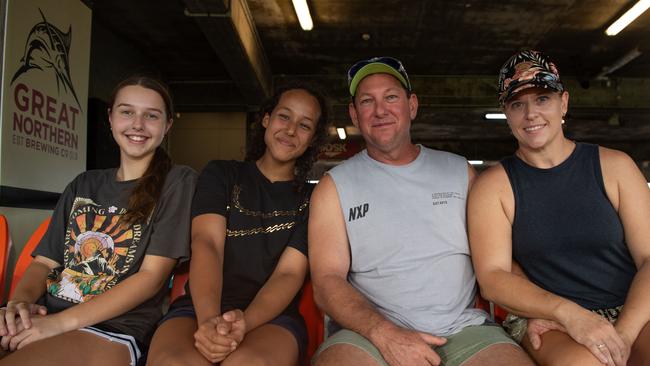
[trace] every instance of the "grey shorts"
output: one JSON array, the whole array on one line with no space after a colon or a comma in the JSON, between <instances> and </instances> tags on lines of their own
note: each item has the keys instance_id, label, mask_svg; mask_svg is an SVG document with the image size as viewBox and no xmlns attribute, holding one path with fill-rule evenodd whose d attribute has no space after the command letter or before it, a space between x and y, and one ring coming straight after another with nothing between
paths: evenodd
<instances>
[{"instance_id":1,"label":"grey shorts","mask_svg":"<svg viewBox=\"0 0 650 366\"><path fill-rule=\"evenodd\" d=\"M442 361L441 365L448 366L459 366L479 352L492 345L497 344L510 344L520 347L505 332L502 328L497 325L491 324L485 324L476 326L468 326L458 333L447 337L447 343L441 346L432 347L436 353L441 357ZM375 359L381 366L389 366L381 355L380 351L368 340L357 333L346 329L342 329L331 336L321 345L312 359L312 363L316 360L321 353L329 347L338 344L348 344L362 349Z\"/></svg>"}]
</instances>

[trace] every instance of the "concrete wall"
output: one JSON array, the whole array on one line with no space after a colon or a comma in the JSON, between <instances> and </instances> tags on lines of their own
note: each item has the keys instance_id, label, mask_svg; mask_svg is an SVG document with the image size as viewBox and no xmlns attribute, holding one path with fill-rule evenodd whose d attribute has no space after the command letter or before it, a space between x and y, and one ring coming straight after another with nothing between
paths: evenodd
<instances>
[{"instance_id":1,"label":"concrete wall","mask_svg":"<svg viewBox=\"0 0 650 366\"><path fill-rule=\"evenodd\" d=\"M169 137L169 152L175 163L187 165L193 168L199 173L208 161L218 159L231 160L243 160L245 155L246 131L246 112L230 112L228 113L182 113L179 118L175 119Z\"/></svg>"}]
</instances>

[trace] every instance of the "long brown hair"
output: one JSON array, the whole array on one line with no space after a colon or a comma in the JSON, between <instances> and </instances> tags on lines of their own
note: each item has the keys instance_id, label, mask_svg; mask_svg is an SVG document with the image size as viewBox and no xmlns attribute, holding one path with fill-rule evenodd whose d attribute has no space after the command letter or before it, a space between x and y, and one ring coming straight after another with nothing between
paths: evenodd
<instances>
[{"instance_id":1,"label":"long brown hair","mask_svg":"<svg viewBox=\"0 0 650 366\"><path fill-rule=\"evenodd\" d=\"M129 196L128 209L121 221L126 224L132 224L146 220L151 214L161 194L166 177L172 166L172 161L166 152L162 147L158 146L155 151L154 155L142 177L141 177ZM163 100L165 105L165 116L167 124L173 117L173 108L171 96L167 87L159 80L146 76L135 75L128 78L120 82L114 89L111 95L108 113L110 114L118 94L121 89L128 86L139 86L157 92Z\"/></svg>"},{"instance_id":2,"label":"long brown hair","mask_svg":"<svg viewBox=\"0 0 650 366\"><path fill-rule=\"evenodd\" d=\"M303 154L296 160L295 167L295 176L294 180L299 191L302 190L308 174L316 160L321 147L327 138L328 122L328 105L324 96L313 87L311 85L299 83L292 83L278 88L273 95L262 104L259 113L258 118L253 127L251 140L247 147L246 158L247 161L256 161L264 155L267 146L264 140L265 128L261 123L265 115L271 115L285 92L292 90L303 90L315 98L318 102L320 109L320 117L317 122L314 135L309 146Z\"/></svg>"}]
</instances>

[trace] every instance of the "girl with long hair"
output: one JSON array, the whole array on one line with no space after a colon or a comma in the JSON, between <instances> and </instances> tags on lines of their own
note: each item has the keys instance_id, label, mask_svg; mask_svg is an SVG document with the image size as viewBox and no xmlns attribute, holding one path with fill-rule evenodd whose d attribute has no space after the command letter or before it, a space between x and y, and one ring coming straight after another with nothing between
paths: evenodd
<instances>
[{"instance_id":1,"label":"girl with long hair","mask_svg":"<svg viewBox=\"0 0 650 366\"><path fill-rule=\"evenodd\" d=\"M66 187L55 208L47 232L33 253L34 258L6 307L0 309L0 330L2 348L11 352L0 361L0 365L135 365L145 349L162 314L162 304L171 272L178 260L189 256L189 212L197 173L187 167L174 165L160 145L172 125L172 102L167 88L157 80L146 77L131 77L118 84L113 93L108 113L112 134L120 149L120 164L118 168L88 171L79 175Z\"/></svg>"}]
</instances>

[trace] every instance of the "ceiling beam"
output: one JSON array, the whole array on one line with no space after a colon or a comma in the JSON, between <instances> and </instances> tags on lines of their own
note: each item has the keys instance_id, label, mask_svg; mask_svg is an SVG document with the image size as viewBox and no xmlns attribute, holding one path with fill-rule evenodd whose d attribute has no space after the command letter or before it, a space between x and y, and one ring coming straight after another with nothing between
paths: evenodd
<instances>
[{"instance_id":1,"label":"ceiling beam","mask_svg":"<svg viewBox=\"0 0 650 366\"><path fill-rule=\"evenodd\" d=\"M410 78L421 107L440 108L458 107L469 108L492 108L498 111L496 76L436 76L414 75ZM625 109L650 109L650 78L613 78L607 81L590 83L589 88L583 88L578 80L568 77L564 81L566 87L570 94L570 108ZM282 75L275 77L275 84L285 83L298 80L307 80L322 88L332 99L334 106L347 106L350 100L343 75Z\"/></svg>"},{"instance_id":2,"label":"ceiling beam","mask_svg":"<svg viewBox=\"0 0 650 366\"><path fill-rule=\"evenodd\" d=\"M220 57L232 79L236 83L247 104L255 105L270 95L272 87L271 71L246 0L183 0L186 6L186 15L194 18L209 42L216 54Z\"/></svg>"}]
</instances>

